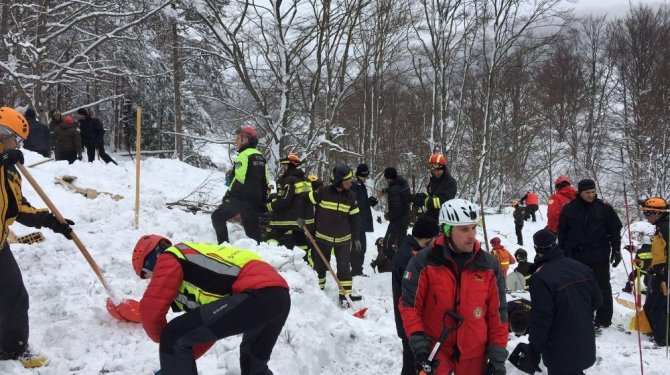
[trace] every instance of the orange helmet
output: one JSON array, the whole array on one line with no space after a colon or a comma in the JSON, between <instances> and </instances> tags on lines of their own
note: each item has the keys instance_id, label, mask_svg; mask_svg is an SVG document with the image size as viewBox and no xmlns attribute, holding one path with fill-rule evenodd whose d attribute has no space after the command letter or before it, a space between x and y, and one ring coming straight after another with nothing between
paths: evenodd
<instances>
[{"instance_id":1,"label":"orange helmet","mask_svg":"<svg viewBox=\"0 0 670 375\"><path fill-rule=\"evenodd\" d=\"M429 159L429 164L431 165L435 164L439 165L447 167L446 166L447 164L446 159L443 154L437 153L432 154Z\"/></svg>"},{"instance_id":2,"label":"orange helmet","mask_svg":"<svg viewBox=\"0 0 670 375\"><path fill-rule=\"evenodd\" d=\"M511 203L512 206L516 206L518 203L518 201L516 200L512 200Z\"/></svg>"},{"instance_id":3,"label":"orange helmet","mask_svg":"<svg viewBox=\"0 0 670 375\"><path fill-rule=\"evenodd\" d=\"M24 140L26 139L29 133L29 125L24 116L20 113L14 109L9 107L2 107L0 110L0 127L10 131L15 135L18 136Z\"/></svg>"},{"instance_id":4,"label":"orange helmet","mask_svg":"<svg viewBox=\"0 0 670 375\"><path fill-rule=\"evenodd\" d=\"M292 164L298 167L301 163L300 157L295 153L290 153L285 157L280 160L280 164Z\"/></svg>"},{"instance_id":5,"label":"orange helmet","mask_svg":"<svg viewBox=\"0 0 670 375\"><path fill-rule=\"evenodd\" d=\"M498 237L494 237L490 240L490 244L494 246L496 246L500 244L501 242L500 238Z\"/></svg>"},{"instance_id":6,"label":"orange helmet","mask_svg":"<svg viewBox=\"0 0 670 375\"><path fill-rule=\"evenodd\" d=\"M144 271L147 269L152 271L155 264L156 258L163 251L172 245L171 241L168 239L159 235L145 235L140 238L135 246L132 256L132 263L134 271L140 278L144 278ZM148 259L147 259L153 252L155 256L152 264L146 264Z\"/></svg>"},{"instance_id":7,"label":"orange helmet","mask_svg":"<svg viewBox=\"0 0 670 375\"><path fill-rule=\"evenodd\" d=\"M642 206L642 210L645 211L669 212L668 205L666 200L660 197L651 197L645 200L639 200L638 203Z\"/></svg>"}]
</instances>

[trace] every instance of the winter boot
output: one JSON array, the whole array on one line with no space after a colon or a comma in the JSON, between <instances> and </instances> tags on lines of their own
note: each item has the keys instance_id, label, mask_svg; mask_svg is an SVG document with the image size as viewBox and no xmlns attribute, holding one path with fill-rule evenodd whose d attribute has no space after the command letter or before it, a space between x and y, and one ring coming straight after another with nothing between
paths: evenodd
<instances>
[{"instance_id":1,"label":"winter boot","mask_svg":"<svg viewBox=\"0 0 670 375\"><path fill-rule=\"evenodd\" d=\"M339 301L341 306L345 308L348 308L349 306L347 299L346 299L345 295L339 294ZM352 302L356 301L360 301L362 300L362 296L353 294L350 294L349 296Z\"/></svg>"},{"instance_id":2,"label":"winter boot","mask_svg":"<svg viewBox=\"0 0 670 375\"><path fill-rule=\"evenodd\" d=\"M41 367L45 365L49 362L48 358L43 356L31 353L27 351L17 359L22 363L24 368L37 368Z\"/></svg>"},{"instance_id":3,"label":"winter boot","mask_svg":"<svg viewBox=\"0 0 670 375\"><path fill-rule=\"evenodd\" d=\"M628 282L622 290L623 292L628 293L632 293L632 282Z\"/></svg>"}]
</instances>

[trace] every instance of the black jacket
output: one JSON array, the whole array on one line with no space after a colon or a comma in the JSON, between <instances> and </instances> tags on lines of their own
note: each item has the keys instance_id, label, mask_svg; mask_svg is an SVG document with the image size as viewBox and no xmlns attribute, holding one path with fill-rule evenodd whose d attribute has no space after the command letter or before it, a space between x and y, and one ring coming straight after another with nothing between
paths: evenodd
<instances>
[{"instance_id":1,"label":"black jacket","mask_svg":"<svg viewBox=\"0 0 670 375\"><path fill-rule=\"evenodd\" d=\"M403 339L407 338L404 330L401 317L398 306L402 291L402 281L407 265L412 257L422 248L413 236L408 234L402 241L392 260L393 271L392 272L392 287L393 303L397 334L399 338Z\"/></svg>"},{"instance_id":2,"label":"black jacket","mask_svg":"<svg viewBox=\"0 0 670 375\"><path fill-rule=\"evenodd\" d=\"M388 202L388 220L390 221L390 225L403 226L408 226L410 221L410 213L411 193L410 188L406 180L402 176L398 176L394 179L389 181L389 185L386 191Z\"/></svg>"},{"instance_id":3,"label":"black jacket","mask_svg":"<svg viewBox=\"0 0 670 375\"><path fill-rule=\"evenodd\" d=\"M248 145L239 150L239 153L235 160L234 173L234 177L229 188L224 196L223 201L238 200L243 202L251 207L261 209L264 205L267 199L268 178L266 168L266 160L260 152L250 145Z\"/></svg>"},{"instance_id":4,"label":"black jacket","mask_svg":"<svg viewBox=\"0 0 670 375\"><path fill-rule=\"evenodd\" d=\"M299 168L289 168L277 181L277 197L267 204L268 211L271 212L270 226L290 229L300 230L297 221L298 217L305 219L305 224L309 225L314 223L313 216L313 209L307 198L307 194L312 191L311 186L311 182L306 178L303 170Z\"/></svg>"},{"instance_id":5,"label":"black jacket","mask_svg":"<svg viewBox=\"0 0 670 375\"><path fill-rule=\"evenodd\" d=\"M576 199L566 204L560 214L558 240L566 255L583 263L590 265L609 261L612 248L616 251L621 250L621 237L620 232L622 224L614 209L607 203L597 198L591 203L586 202L578 195Z\"/></svg>"},{"instance_id":6,"label":"black jacket","mask_svg":"<svg viewBox=\"0 0 670 375\"><path fill-rule=\"evenodd\" d=\"M550 370L560 368L561 372L569 373L583 370L593 365L596 357L595 334L593 320L593 313L601 304L603 299L593 273L589 267L572 259L565 257L562 249L556 246L545 254L538 263L539 267L530 279L530 293L532 302L531 319L529 331L529 342L534 351L542 353L544 363Z\"/></svg>"},{"instance_id":7,"label":"black jacket","mask_svg":"<svg viewBox=\"0 0 670 375\"><path fill-rule=\"evenodd\" d=\"M442 204L447 201L455 198L457 191L457 181L445 170L441 178L437 179L432 175L427 187L427 198L425 202L426 214L438 221L439 217L439 212Z\"/></svg>"},{"instance_id":8,"label":"black jacket","mask_svg":"<svg viewBox=\"0 0 670 375\"><path fill-rule=\"evenodd\" d=\"M100 120L96 118L86 117L87 118L79 121L81 139L83 145L87 147L97 147L104 144L104 129Z\"/></svg>"},{"instance_id":9,"label":"black jacket","mask_svg":"<svg viewBox=\"0 0 670 375\"><path fill-rule=\"evenodd\" d=\"M353 182L351 190L355 192L358 205L360 212L361 230L365 232L373 232L373 220L370 206L368 200L368 195L367 188L363 182L356 178L355 182Z\"/></svg>"},{"instance_id":10,"label":"black jacket","mask_svg":"<svg viewBox=\"0 0 670 375\"><path fill-rule=\"evenodd\" d=\"M523 226L524 222L524 212L521 208L521 206L516 206L514 210L513 215L515 225L518 225Z\"/></svg>"},{"instance_id":11,"label":"black jacket","mask_svg":"<svg viewBox=\"0 0 670 375\"><path fill-rule=\"evenodd\" d=\"M322 187L315 191L310 192L308 195L310 201L314 206L315 225L316 227L315 237L324 241L332 243L334 245L343 245L348 244L359 239L360 221L360 217L355 194L351 191L342 189L338 192L336 186L331 185Z\"/></svg>"},{"instance_id":12,"label":"black jacket","mask_svg":"<svg viewBox=\"0 0 670 375\"><path fill-rule=\"evenodd\" d=\"M33 117L29 117L27 118L29 125L29 134L24 144L24 148L39 153L45 157L49 157L51 153L50 146L50 136L48 127Z\"/></svg>"}]
</instances>

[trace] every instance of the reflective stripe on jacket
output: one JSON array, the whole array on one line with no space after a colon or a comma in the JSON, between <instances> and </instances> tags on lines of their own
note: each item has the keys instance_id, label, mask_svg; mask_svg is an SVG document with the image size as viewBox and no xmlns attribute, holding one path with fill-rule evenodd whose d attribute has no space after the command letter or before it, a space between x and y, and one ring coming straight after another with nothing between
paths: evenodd
<instances>
[{"instance_id":1,"label":"reflective stripe on jacket","mask_svg":"<svg viewBox=\"0 0 670 375\"><path fill-rule=\"evenodd\" d=\"M44 220L49 214L48 209L37 209L31 206L27 200L22 195L21 185L22 181L20 175L14 166L8 167L0 165L0 213L2 220L2 224L0 230L0 252L3 247L8 235L10 225L16 221L24 225L37 228L41 227Z\"/></svg>"},{"instance_id":2,"label":"reflective stripe on jacket","mask_svg":"<svg viewBox=\"0 0 670 375\"><path fill-rule=\"evenodd\" d=\"M360 227L360 219L359 210L355 193L343 189L338 192L334 186L327 186L311 192L308 195L311 203L315 206L316 237L330 243L339 244L349 243L352 239L358 239Z\"/></svg>"}]
</instances>

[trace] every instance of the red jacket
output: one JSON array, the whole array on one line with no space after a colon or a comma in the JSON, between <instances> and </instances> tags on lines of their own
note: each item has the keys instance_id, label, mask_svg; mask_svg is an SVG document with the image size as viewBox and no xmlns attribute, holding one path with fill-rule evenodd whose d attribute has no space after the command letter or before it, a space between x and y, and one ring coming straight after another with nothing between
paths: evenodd
<instances>
[{"instance_id":1,"label":"red jacket","mask_svg":"<svg viewBox=\"0 0 670 375\"><path fill-rule=\"evenodd\" d=\"M439 337L444 326L443 321L446 311L455 311L464 317L463 325L456 331L449 335L440 349L439 358L450 358L457 345L461 359L483 358L486 354L487 346L493 345L506 348L508 337L507 308L504 283L497 260L490 254L480 249L479 243L475 243L473 257L467 261L461 271L460 283L457 279L457 265L446 248L445 242L446 236L442 235L433 241L431 247L422 250L411 259L406 269L402 284L402 295L399 302L399 307L405 331L408 337L418 332L423 332L435 342ZM454 320L448 316L444 322L450 327L454 327Z\"/></svg>"},{"instance_id":2,"label":"red jacket","mask_svg":"<svg viewBox=\"0 0 670 375\"><path fill-rule=\"evenodd\" d=\"M528 206L533 205L537 206L539 204L538 195L532 192L527 192L527 193L522 199L523 202L525 200L526 205Z\"/></svg>"},{"instance_id":3,"label":"red jacket","mask_svg":"<svg viewBox=\"0 0 670 375\"><path fill-rule=\"evenodd\" d=\"M559 190L551 196L548 202L547 217L548 222L546 227L553 232L558 234L559 226L559 220L561 212L564 206L575 198L577 193L573 186L567 185Z\"/></svg>"},{"instance_id":4,"label":"red jacket","mask_svg":"<svg viewBox=\"0 0 670 375\"><path fill-rule=\"evenodd\" d=\"M175 256L169 253L163 253L158 257L151 280L140 303L140 309L143 326L148 336L155 342L159 343L161 332L167 324L166 315L183 282L184 274L183 268ZM270 265L262 261L253 260L242 267L237 278L232 285L232 293L240 293L244 291L276 286L283 287L288 289L288 285L281 275ZM196 359L203 355L215 342L206 343L194 346L194 355Z\"/></svg>"}]
</instances>

